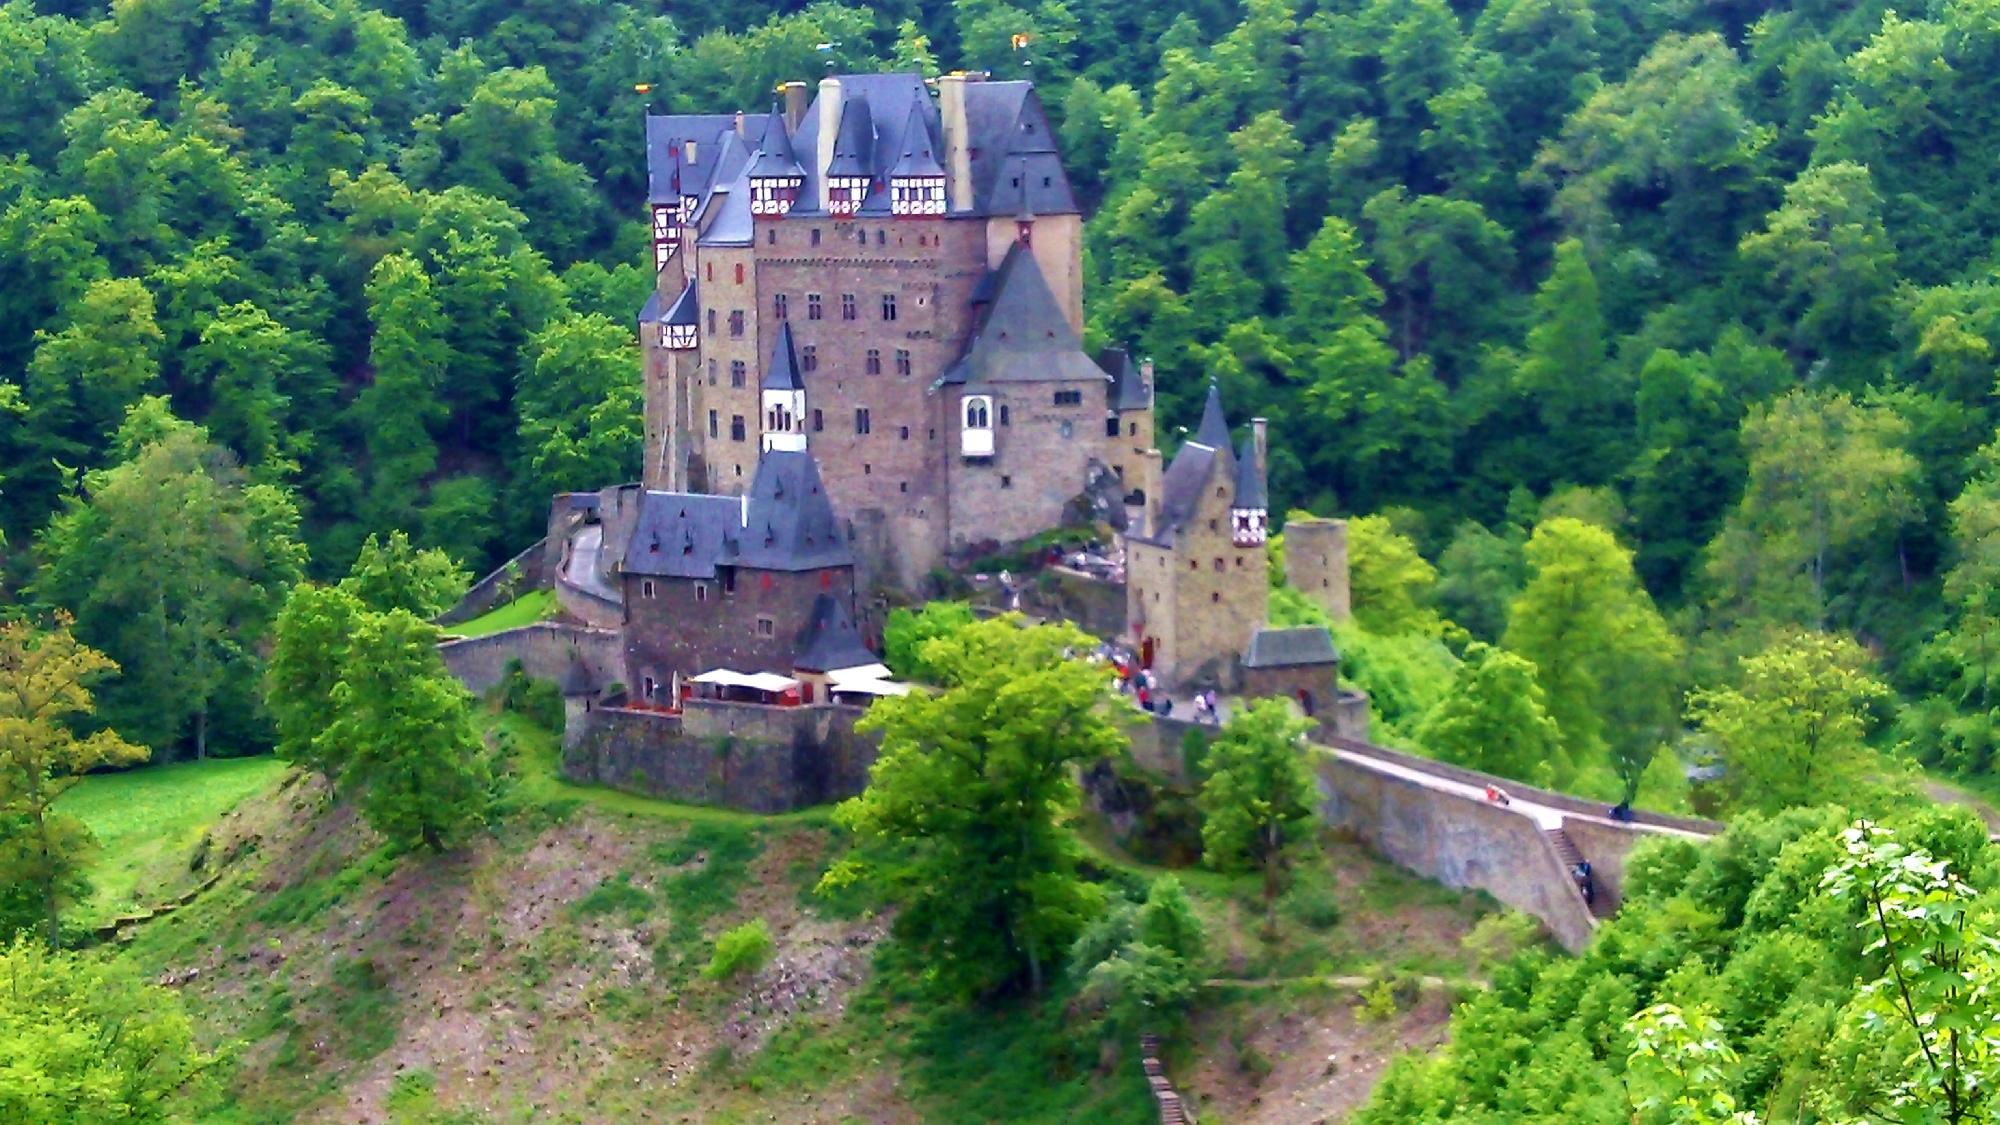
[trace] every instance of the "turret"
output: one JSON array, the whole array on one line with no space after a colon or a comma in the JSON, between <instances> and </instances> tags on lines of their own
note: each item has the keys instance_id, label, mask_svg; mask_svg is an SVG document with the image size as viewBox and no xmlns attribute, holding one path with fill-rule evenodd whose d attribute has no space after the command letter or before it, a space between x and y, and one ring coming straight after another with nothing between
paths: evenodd
<instances>
[{"instance_id":1,"label":"turret","mask_svg":"<svg viewBox=\"0 0 2000 1125\"><path fill-rule=\"evenodd\" d=\"M1231 509L1232 541L1237 547L1254 547L1264 545L1268 535L1268 504L1266 466L1267 421L1262 418L1253 418L1251 435L1242 446L1236 465L1235 491Z\"/></svg>"},{"instance_id":2,"label":"turret","mask_svg":"<svg viewBox=\"0 0 2000 1125\"><path fill-rule=\"evenodd\" d=\"M690 282L661 319L659 326L661 347L671 350L693 350L699 346L699 328L700 310L696 283Z\"/></svg>"},{"instance_id":3,"label":"turret","mask_svg":"<svg viewBox=\"0 0 2000 1125\"><path fill-rule=\"evenodd\" d=\"M751 215L760 218L783 217L795 204L804 181L804 171L793 154L781 110L774 106L766 121L762 137L748 167Z\"/></svg>"},{"instance_id":4,"label":"turret","mask_svg":"<svg viewBox=\"0 0 2000 1125\"><path fill-rule=\"evenodd\" d=\"M832 120L838 123L829 160L823 172L826 195L825 208L829 214L839 217L852 216L860 210L871 185L871 160L874 143L874 132L868 100L857 97L842 106ZM822 100L827 96L829 82L836 97L840 95L837 80L829 79L822 83ZM821 129L827 129L829 120L823 105Z\"/></svg>"},{"instance_id":5,"label":"turret","mask_svg":"<svg viewBox=\"0 0 2000 1125\"><path fill-rule=\"evenodd\" d=\"M913 100L903 132L903 150L890 172L891 213L898 216L943 216L946 212L945 174L934 153L932 139L917 101Z\"/></svg>"},{"instance_id":6,"label":"turret","mask_svg":"<svg viewBox=\"0 0 2000 1125\"><path fill-rule=\"evenodd\" d=\"M763 425L762 450L805 451L807 441L805 427L806 391L799 373L789 322L781 322L775 347L763 379L760 392Z\"/></svg>"}]
</instances>

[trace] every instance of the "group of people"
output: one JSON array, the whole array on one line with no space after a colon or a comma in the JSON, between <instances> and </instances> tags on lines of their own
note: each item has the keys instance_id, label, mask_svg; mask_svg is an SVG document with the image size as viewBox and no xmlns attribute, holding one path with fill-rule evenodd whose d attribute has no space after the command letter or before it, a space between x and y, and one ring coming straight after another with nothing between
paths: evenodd
<instances>
[{"instance_id":1,"label":"group of people","mask_svg":"<svg viewBox=\"0 0 2000 1125\"><path fill-rule=\"evenodd\" d=\"M1132 653L1108 643L1091 658L1110 662L1115 673L1114 682L1119 693L1132 696L1141 710L1164 717L1171 717L1174 705L1173 700L1160 692L1157 676L1151 669L1143 667ZM1213 688L1196 692L1191 700L1195 722L1220 725L1220 712L1217 696Z\"/></svg>"}]
</instances>

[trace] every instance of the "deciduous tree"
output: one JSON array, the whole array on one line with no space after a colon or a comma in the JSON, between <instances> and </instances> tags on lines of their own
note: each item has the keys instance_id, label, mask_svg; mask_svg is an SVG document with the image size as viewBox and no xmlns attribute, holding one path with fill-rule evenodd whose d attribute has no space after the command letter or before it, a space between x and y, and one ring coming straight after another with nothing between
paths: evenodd
<instances>
[{"instance_id":1,"label":"deciduous tree","mask_svg":"<svg viewBox=\"0 0 2000 1125\"><path fill-rule=\"evenodd\" d=\"M1262 872L1268 927L1276 928L1275 908L1288 849L1305 838L1317 791L1307 760L1305 737L1312 723L1295 715L1286 700L1259 700L1232 717L1209 749L1206 763L1209 773L1195 801L1203 814L1203 863L1220 871L1254 869Z\"/></svg>"}]
</instances>

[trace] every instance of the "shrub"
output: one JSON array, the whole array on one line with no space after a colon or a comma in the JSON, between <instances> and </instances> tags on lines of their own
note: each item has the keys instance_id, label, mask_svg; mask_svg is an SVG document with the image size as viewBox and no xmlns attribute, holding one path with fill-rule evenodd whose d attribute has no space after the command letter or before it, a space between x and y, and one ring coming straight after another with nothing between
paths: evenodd
<instances>
[{"instance_id":1,"label":"shrub","mask_svg":"<svg viewBox=\"0 0 2000 1125\"><path fill-rule=\"evenodd\" d=\"M1382 1022L1394 1017L1398 1010L1395 981L1386 977L1361 991L1356 1007L1357 1017L1364 1023Z\"/></svg>"},{"instance_id":2,"label":"shrub","mask_svg":"<svg viewBox=\"0 0 2000 1125\"><path fill-rule=\"evenodd\" d=\"M1287 916L1316 932L1323 932L1331 929L1339 923L1342 915L1339 903L1330 889L1316 881L1297 880L1281 899L1281 908Z\"/></svg>"},{"instance_id":3,"label":"shrub","mask_svg":"<svg viewBox=\"0 0 2000 1125\"><path fill-rule=\"evenodd\" d=\"M557 684L529 677L519 660L510 660L493 694L500 709L521 715L544 729L560 731L565 723L563 698Z\"/></svg>"},{"instance_id":4,"label":"shrub","mask_svg":"<svg viewBox=\"0 0 2000 1125\"><path fill-rule=\"evenodd\" d=\"M773 950L773 941L765 921L759 918L724 932L716 941L714 952L703 974L711 980L721 980L757 971L769 960Z\"/></svg>"}]
</instances>

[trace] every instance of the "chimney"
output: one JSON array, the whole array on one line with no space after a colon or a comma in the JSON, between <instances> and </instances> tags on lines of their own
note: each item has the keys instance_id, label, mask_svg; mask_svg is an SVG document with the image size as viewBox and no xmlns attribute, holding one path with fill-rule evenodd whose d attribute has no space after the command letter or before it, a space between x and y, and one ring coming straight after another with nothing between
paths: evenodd
<instances>
[{"instance_id":1,"label":"chimney","mask_svg":"<svg viewBox=\"0 0 2000 1125\"><path fill-rule=\"evenodd\" d=\"M745 136L745 117L743 112L740 110L734 114L734 129L736 133L740 138Z\"/></svg>"},{"instance_id":2,"label":"chimney","mask_svg":"<svg viewBox=\"0 0 2000 1125\"><path fill-rule=\"evenodd\" d=\"M938 86L947 178L949 206L952 210L969 210L973 205L970 140L965 98L966 83L983 80L983 75L956 72L940 77Z\"/></svg>"},{"instance_id":3,"label":"chimney","mask_svg":"<svg viewBox=\"0 0 2000 1125\"><path fill-rule=\"evenodd\" d=\"M1260 417L1254 417L1251 421L1253 451L1257 466L1262 470L1267 466L1267 419Z\"/></svg>"},{"instance_id":4,"label":"chimney","mask_svg":"<svg viewBox=\"0 0 2000 1125\"><path fill-rule=\"evenodd\" d=\"M805 114L808 103L808 87L805 82L797 80L784 82L783 91L786 124L789 132L796 132Z\"/></svg>"},{"instance_id":5,"label":"chimney","mask_svg":"<svg viewBox=\"0 0 2000 1125\"><path fill-rule=\"evenodd\" d=\"M818 180L818 209L823 212L830 211L830 189L827 173L833 159L843 108L841 85L838 79L828 75L819 82L818 102L821 110L818 125L816 160L815 170Z\"/></svg>"},{"instance_id":6,"label":"chimney","mask_svg":"<svg viewBox=\"0 0 2000 1125\"><path fill-rule=\"evenodd\" d=\"M1150 401L1153 391L1155 370L1154 361L1151 357L1145 357L1139 363L1139 374L1141 386Z\"/></svg>"}]
</instances>

